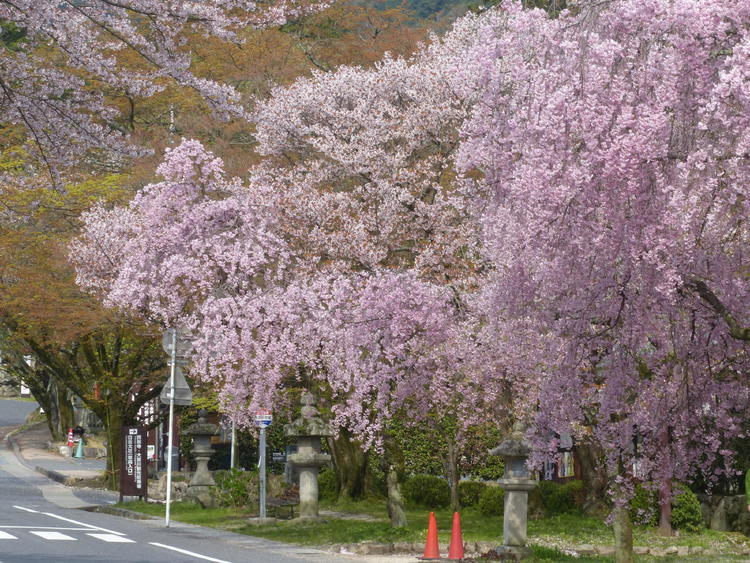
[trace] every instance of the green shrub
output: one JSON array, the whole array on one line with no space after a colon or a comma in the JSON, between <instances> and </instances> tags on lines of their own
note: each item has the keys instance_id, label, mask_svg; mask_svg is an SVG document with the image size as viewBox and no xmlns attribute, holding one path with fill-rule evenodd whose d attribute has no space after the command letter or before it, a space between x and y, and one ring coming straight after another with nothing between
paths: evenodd
<instances>
[{"instance_id":1,"label":"green shrub","mask_svg":"<svg viewBox=\"0 0 750 563\"><path fill-rule=\"evenodd\" d=\"M700 502L695 494L687 486L680 484L675 484L673 488L672 509L672 525L676 528L691 532L697 532L701 530L703 523Z\"/></svg>"},{"instance_id":2,"label":"green shrub","mask_svg":"<svg viewBox=\"0 0 750 563\"><path fill-rule=\"evenodd\" d=\"M641 484L637 484L634 491L634 495L630 502L629 509L630 517L634 524L653 527L657 525L659 512L658 495L656 491L652 488L647 487Z\"/></svg>"},{"instance_id":3,"label":"green shrub","mask_svg":"<svg viewBox=\"0 0 750 563\"><path fill-rule=\"evenodd\" d=\"M484 516L498 516L503 514L504 508L504 492L502 488L494 486L487 486L481 493L477 504L480 512Z\"/></svg>"},{"instance_id":4,"label":"green shrub","mask_svg":"<svg viewBox=\"0 0 750 563\"><path fill-rule=\"evenodd\" d=\"M334 471L330 468L325 467L321 470L318 477L319 496L321 500L336 500L336 476Z\"/></svg>"},{"instance_id":5,"label":"green shrub","mask_svg":"<svg viewBox=\"0 0 750 563\"><path fill-rule=\"evenodd\" d=\"M254 472L233 469L229 470L221 470L213 472L214 480L217 482L214 491L215 498L220 506L226 506L239 507L253 505L258 502L259 486L259 481L258 474Z\"/></svg>"},{"instance_id":6,"label":"green shrub","mask_svg":"<svg viewBox=\"0 0 750 563\"><path fill-rule=\"evenodd\" d=\"M583 480L569 480L564 483L562 487L563 494L571 501L571 508L573 511L578 510L582 510L585 498L585 492Z\"/></svg>"},{"instance_id":7,"label":"green shrub","mask_svg":"<svg viewBox=\"0 0 750 563\"><path fill-rule=\"evenodd\" d=\"M442 508L447 507L450 501L450 488L447 481L439 477L431 475L414 475L406 480L403 486L402 492L408 502L430 508Z\"/></svg>"},{"instance_id":8,"label":"green shrub","mask_svg":"<svg viewBox=\"0 0 750 563\"><path fill-rule=\"evenodd\" d=\"M548 515L554 515L573 512L579 510L582 504L583 496L583 485L582 481L576 480L571 480L562 484L551 481L540 481L539 486L539 491L544 512Z\"/></svg>"},{"instance_id":9,"label":"green shrub","mask_svg":"<svg viewBox=\"0 0 750 563\"><path fill-rule=\"evenodd\" d=\"M487 486L485 483L477 481L461 481L458 485L459 502L462 507L466 507L475 506L479 501L480 496Z\"/></svg>"}]
</instances>

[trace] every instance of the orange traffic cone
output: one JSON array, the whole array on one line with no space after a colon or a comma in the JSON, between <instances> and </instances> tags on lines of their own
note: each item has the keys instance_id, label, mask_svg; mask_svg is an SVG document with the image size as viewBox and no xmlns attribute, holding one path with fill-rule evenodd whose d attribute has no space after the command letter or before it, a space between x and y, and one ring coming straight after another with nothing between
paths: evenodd
<instances>
[{"instance_id":1,"label":"orange traffic cone","mask_svg":"<svg viewBox=\"0 0 750 563\"><path fill-rule=\"evenodd\" d=\"M68 447L72 447L74 445L73 438L73 432L72 428L69 428L69 431L67 435L67 445Z\"/></svg>"},{"instance_id":2,"label":"orange traffic cone","mask_svg":"<svg viewBox=\"0 0 750 563\"><path fill-rule=\"evenodd\" d=\"M428 525L427 540L423 556L420 558L423 560L430 560L441 559L439 551L437 526L434 512L430 512Z\"/></svg>"},{"instance_id":3,"label":"orange traffic cone","mask_svg":"<svg viewBox=\"0 0 750 563\"><path fill-rule=\"evenodd\" d=\"M451 537L449 548L448 560L461 560L464 556L464 548L460 520L460 516L458 512L454 512L453 519Z\"/></svg>"}]
</instances>

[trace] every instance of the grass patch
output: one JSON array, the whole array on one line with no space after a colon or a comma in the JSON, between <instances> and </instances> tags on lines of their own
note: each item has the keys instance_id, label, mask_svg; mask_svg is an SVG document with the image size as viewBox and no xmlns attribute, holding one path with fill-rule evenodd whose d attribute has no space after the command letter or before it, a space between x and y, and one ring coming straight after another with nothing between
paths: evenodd
<instances>
[{"instance_id":1,"label":"grass patch","mask_svg":"<svg viewBox=\"0 0 750 563\"><path fill-rule=\"evenodd\" d=\"M224 529L236 529L232 524L249 517L246 510L235 508L204 509L196 503L190 502L173 502L171 505L170 518L181 522L209 527ZM116 504L115 506L158 517L165 517L166 505L159 503L148 503L141 500Z\"/></svg>"},{"instance_id":2,"label":"grass patch","mask_svg":"<svg viewBox=\"0 0 750 563\"><path fill-rule=\"evenodd\" d=\"M524 561L545 562L570 561L585 562L597 562L614 561L614 558L606 557L577 557L573 555L570 555L556 549L537 545L531 545L533 555Z\"/></svg>"},{"instance_id":3,"label":"grass patch","mask_svg":"<svg viewBox=\"0 0 750 563\"><path fill-rule=\"evenodd\" d=\"M410 528L395 529L390 526L388 522L372 522L353 520L337 519L319 523L297 523L293 521L282 521L274 526L259 527L247 526L234 531L278 541L311 545L347 544L368 540L379 542L412 541L415 532Z\"/></svg>"},{"instance_id":4,"label":"grass patch","mask_svg":"<svg viewBox=\"0 0 750 563\"><path fill-rule=\"evenodd\" d=\"M195 503L172 503L171 517L178 521L222 529L288 543L315 546L356 543L367 540L379 542L425 542L429 509L407 508L408 527L400 529L390 528L384 501L376 498L358 502L321 503L321 510L336 512L335 517L326 516L326 522L302 523L281 520L278 524L269 526L251 526L244 520L256 514L247 509L235 508L203 509ZM534 553L530 561L554 561L603 562L614 561L612 556L575 557L564 551L583 544L613 546L613 532L600 519L580 514L563 514L529 521L529 540ZM651 547L686 546L699 546L716 553L711 558L697 556L681 559L688 561L726 561L743 560L742 550L750 548L750 539L738 533L728 533L706 530L696 533L681 533L669 539L658 535L656 529L636 527L634 531L634 545ZM472 507L461 511L462 530L465 541L500 542L502 537L502 516L485 517ZM440 542L449 543L453 514L447 509L435 511ZM164 517L165 505L137 502L122 503L121 507L156 516ZM650 556L638 556L636 561L647 562L661 560ZM350 518L349 515L368 515L368 520Z\"/></svg>"}]
</instances>

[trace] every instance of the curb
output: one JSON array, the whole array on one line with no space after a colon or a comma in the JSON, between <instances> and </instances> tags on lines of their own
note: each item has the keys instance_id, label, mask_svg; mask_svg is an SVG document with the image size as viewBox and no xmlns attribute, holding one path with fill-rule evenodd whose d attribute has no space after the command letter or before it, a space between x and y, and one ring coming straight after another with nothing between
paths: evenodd
<instances>
[{"instance_id":1,"label":"curb","mask_svg":"<svg viewBox=\"0 0 750 563\"><path fill-rule=\"evenodd\" d=\"M74 477L70 477L63 474L57 471L53 470L49 470L40 466L34 466L33 469L37 472L46 477L53 480L66 486L73 486L82 479Z\"/></svg>"},{"instance_id":2,"label":"curb","mask_svg":"<svg viewBox=\"0 0 750 563\"><path fill-rule=\"evenodd\" d=\"M8 434L5 438L6 443L10 446L17 459L26 467L46 477L59 483L69 487L74 486L80 481L85 480L78 477L69 477L60 472L53 470L49 470L40 466L32 466L23 455L21 449L13 436L22 430L19 428Z\"/></svg>"},{"instance_id":3,"label":"curb","mask_svg":"<svg viewBox=\"0 0 750 563\"><path fill-rule=\"evenodd\" d=\"M110 514L116 516L122 517L135 520L161 520L162 518L125 509L109 505L98 505L91 508L89 511L93 512Z\"/></svg>"},{"instance_id":4,"label":"curb","mask_svg":"<svg viewBox=\"0 0 750 563\"><path fill-rule=\"evenodd\" d=\"M6 436L5 440L10 446L14 454L19 461L25 466L30 469L37 470L29 464L23 456L21 452L20 448L17 443L13 436L13 435L20 430L15 430Z\"/></svg>"}]
</instances>

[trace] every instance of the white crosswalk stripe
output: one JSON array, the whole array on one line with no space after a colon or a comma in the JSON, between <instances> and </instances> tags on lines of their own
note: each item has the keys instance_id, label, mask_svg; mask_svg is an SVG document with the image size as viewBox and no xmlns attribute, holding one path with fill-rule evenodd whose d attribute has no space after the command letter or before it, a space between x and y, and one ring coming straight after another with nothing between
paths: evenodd
<instances>
[{"instance_id":1,"label":"white crosswalk stripe","mask_svg":"<svg viewBox=\"0 0 750 563\"><path fill-rule=\"evenodd\" d=\"M18 539L17 537L10 534L6 532L0 531L0 539Z\"/></svg>"},{"instance_id":2,"label":"white crosswalk stripe","mask_svg":"<svg viewBox=\"0 0 750 563\"><path fill-rule=\"evenodd\" d=\"M76 538L63 534L59 532L43 531L31 531L31 534L33 534L43 538L43 539L55 541L76 541Z\"/></svg>"},{"instance_id":3,"label":"white crosswalk stripe","mask_svg":"<svg viewBox=\"0 0 750 563\"><path fill-rule=\"evenodd\" d=\"M129 539L124 537L112 534L89 533L85 535L87 535L101 540L106 542L125 543L135 543L134 540Z\"/></svg>"}]
</instances>

